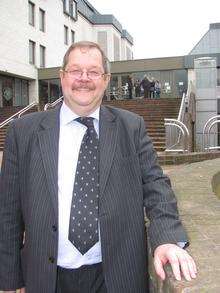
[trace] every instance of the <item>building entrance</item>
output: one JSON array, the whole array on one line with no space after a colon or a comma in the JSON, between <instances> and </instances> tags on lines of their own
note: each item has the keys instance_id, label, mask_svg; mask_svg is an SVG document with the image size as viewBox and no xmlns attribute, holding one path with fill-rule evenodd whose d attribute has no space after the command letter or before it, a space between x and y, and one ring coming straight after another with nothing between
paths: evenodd
<instances>
[{"instance_id":1,"label":"building entrance","mask_svg":"<svg viewBox=\"0 0 220 293\"><path fill-rule=\"evenodd\" d=\"M26 80L9 76L0 75L0 107L17 106L24 106L28 105L29 101L29 84L28 80Z\"/></svg>"},{"instance_id":2,"label":"building entrance","mask_svg":"<svg viewBox=\"0 0 220 293\"><path fill-rule=\"evenodd\" d=\"M43 106L48 103L51 103L55 101L62 96L62 91L60 81L60 79L49 79L47 80L40 80L39 83L39 97L41 106Z\"/></svg>"},{"instance_id":3,"label":"building entrance","mask_svg":"<svg viewBox=\"0 0 220 293\"><path fill-rule=\"evenodd\" d=\"M13 83L13 79L9 77L5 77L3 78L2 79L2 103L3 107L8 106L13 106L13 100L14 92Z\"/></svg>"}]
</instances>

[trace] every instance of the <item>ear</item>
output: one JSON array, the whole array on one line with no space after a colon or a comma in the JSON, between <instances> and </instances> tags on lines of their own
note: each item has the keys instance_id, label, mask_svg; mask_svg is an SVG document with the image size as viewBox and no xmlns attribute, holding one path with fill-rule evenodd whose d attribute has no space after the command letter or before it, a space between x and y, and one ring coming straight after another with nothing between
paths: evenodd
<instances>
[{"instance_id":1,"label":"ear","mask_svg":"<svg viewBox=\"0 0 220 293\"><path fill-rule=\"evenodd\" d=\"M108 75L107 73L104 77L106 84L107 86L110 81L111 75L110 73L109 73Z\"/></svg>"},{"instance_id":2,"label":"ear","mask_svg":"<svg viewBox=\"0 0 220 293\"><path fill-rule=\"evenodd\" d=\"M65 72L61 69L60 68L59 74L61 81L63 80Z\"/></svg>"}]
</instances>

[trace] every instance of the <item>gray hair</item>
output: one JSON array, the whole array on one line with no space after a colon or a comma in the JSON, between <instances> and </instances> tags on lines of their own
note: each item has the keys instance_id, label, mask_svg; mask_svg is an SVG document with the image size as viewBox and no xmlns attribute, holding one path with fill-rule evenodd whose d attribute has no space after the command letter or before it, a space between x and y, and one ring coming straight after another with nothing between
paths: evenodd
<instances>
[{"instance_id":1,"label":"gray hair","mask_svg":"<svg viewBox=\"0 0 220 293\"><path fill-rule=\"evenodd\" d=\"M102 62L105 74L109 74L110 72L110 63L104 52L98 44L94 42L86 41L82 41L74 43L68 48L68 49L65 54L63 59L62 70L65 70L67 64L69 59L69 56L72 51L77 48L81 49L82 48L94 49L94 48L98 50L101 54L102 58Z\"/></svg>"}]
</instances>

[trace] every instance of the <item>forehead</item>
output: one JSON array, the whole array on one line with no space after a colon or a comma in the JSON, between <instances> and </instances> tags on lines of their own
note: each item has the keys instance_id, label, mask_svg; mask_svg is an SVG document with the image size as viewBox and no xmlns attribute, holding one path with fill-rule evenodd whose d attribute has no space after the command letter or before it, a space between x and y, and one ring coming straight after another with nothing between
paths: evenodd
<instances>
[{"instance_id":1,"label":"forehead","mask_svg":"<svg viewBox=\"0 0 220 293\"><path fill-rule=\"evenodd\" d=\"M82 47L84 48L75 48L69 55L68 62L67 64L71 66L75 65L82 66L86 66L84 65L90 66L103 67L102 61L102 57L101 53L98 49L94 48L86 48Z\"/></svg>"}]
</instances>

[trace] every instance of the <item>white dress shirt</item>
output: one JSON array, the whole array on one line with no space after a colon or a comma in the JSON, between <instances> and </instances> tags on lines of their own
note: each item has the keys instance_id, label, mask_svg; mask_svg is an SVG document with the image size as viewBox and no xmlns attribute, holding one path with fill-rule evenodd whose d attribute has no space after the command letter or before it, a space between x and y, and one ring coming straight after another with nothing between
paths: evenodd
<instances>
[{"instance_id":1,"label":"white dress shirt","mask_svg":"<svg viewBox=\"0 0 220 293\"><path fill-rule=\"evenodd\" d=\"M60 128L59 145L58 168L58 214L59 212L58 221L59 240L58 245L58 266L71 269L78 268L83 265L88 265L98 263L102 261L101 251L100 232L99 235L99 241L83 255L82 255L68 239L69 227L69 222L72 198L73 188L79 151L83 137L87 129L87 127L80 123L73 120L80 116L72 112L72 111L64 102L60 111ZM89 116L94 118L94 126L97 133L99 136L99 115L100 107Z\"/></svg>"}]
</instances>

